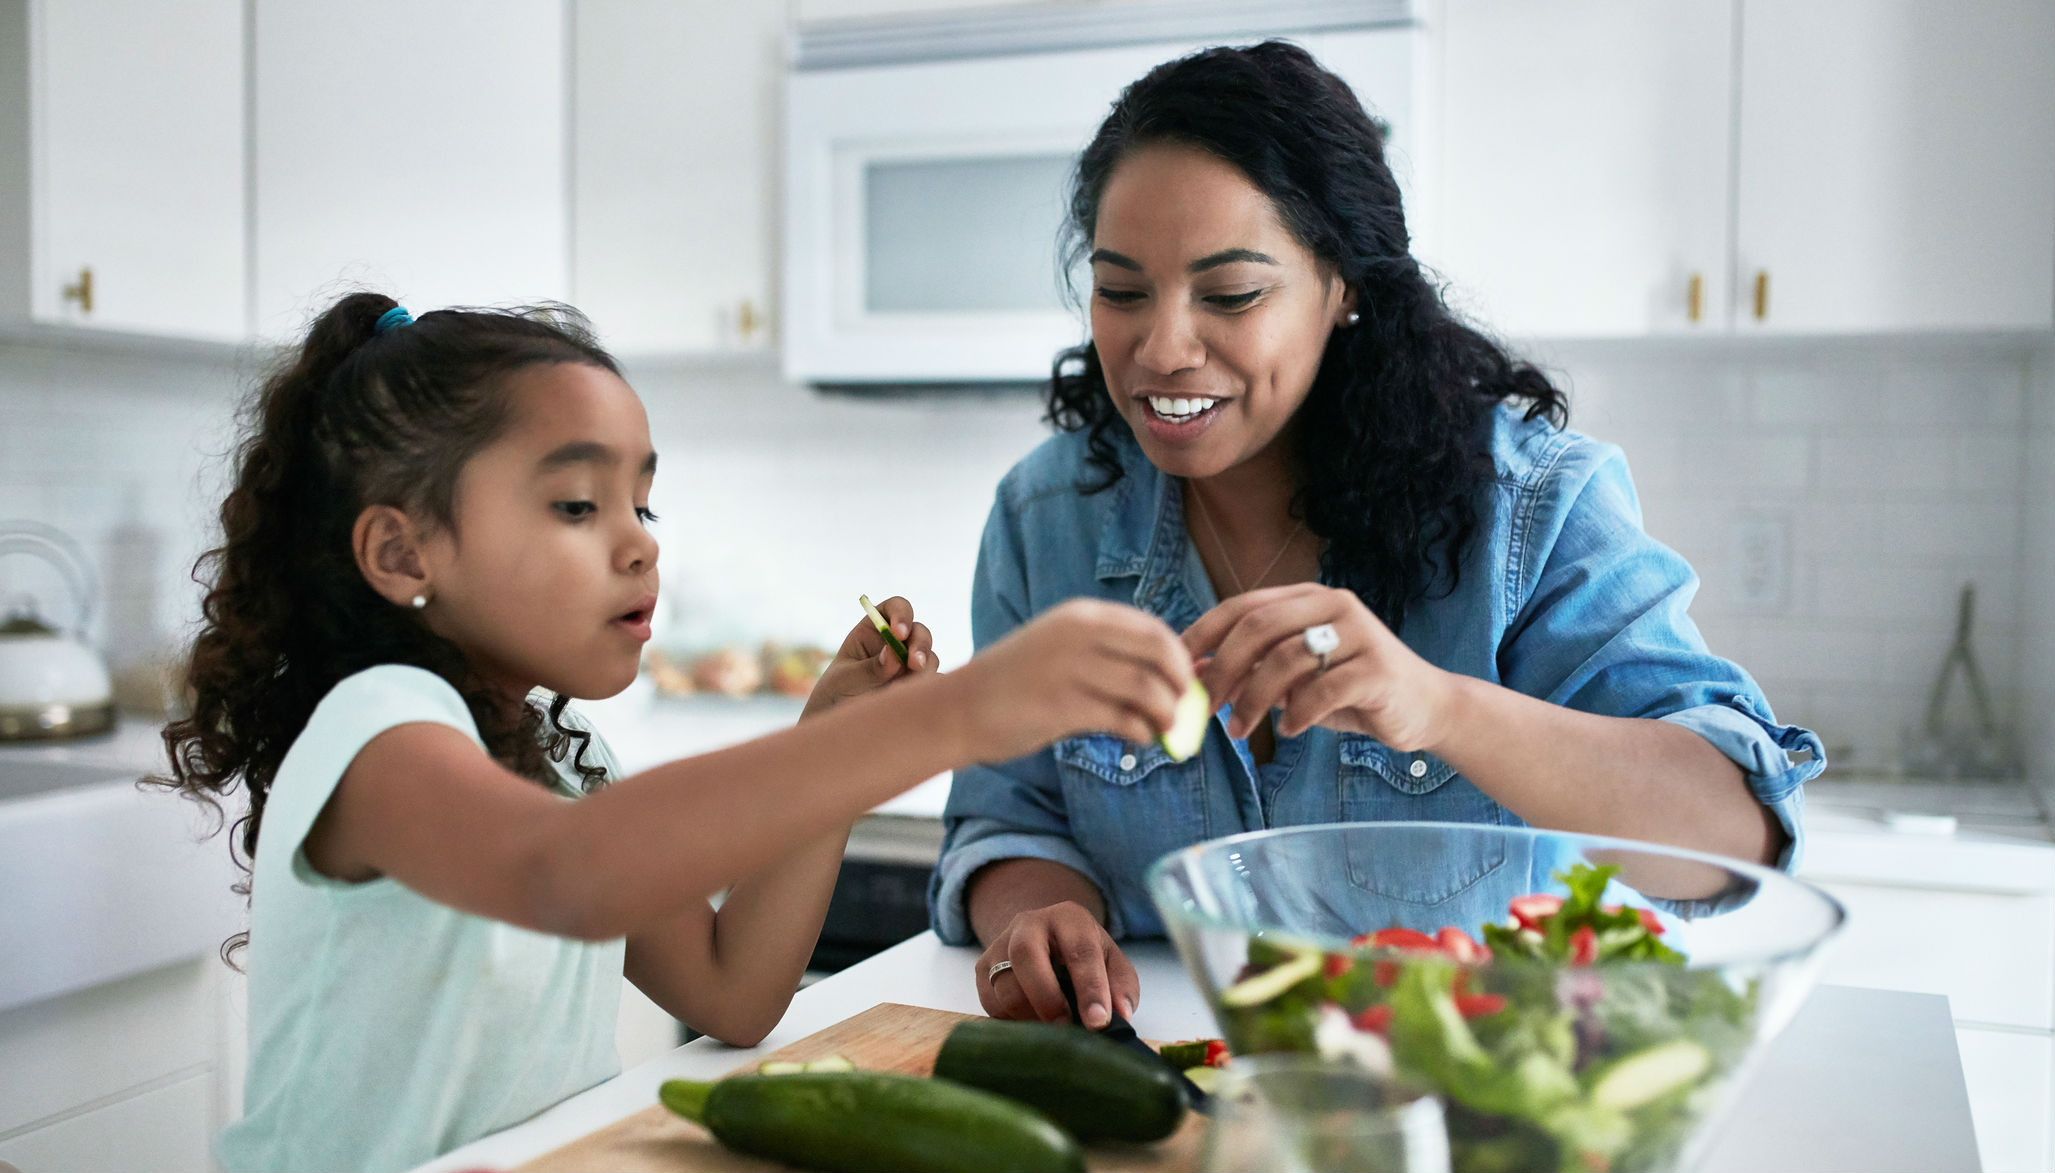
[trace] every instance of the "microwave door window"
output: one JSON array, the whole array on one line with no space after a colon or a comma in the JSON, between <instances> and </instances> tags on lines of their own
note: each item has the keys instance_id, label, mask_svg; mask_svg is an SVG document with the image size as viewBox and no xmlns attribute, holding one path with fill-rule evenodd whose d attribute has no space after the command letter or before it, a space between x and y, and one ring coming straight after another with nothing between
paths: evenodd
<instances>
[{"instance_id":1,"label":"microwave door window","mask_svg":"<svg viewBox=\"0 0 2055 1173\"><path fill-rule=\"evenodd\" d=\"M867 314L1003 313L1061 311L1065 306L1057 273L1057 237L1061 222L1063 195L1076 155L1062 154L868 161L863 168L864 308Z\"/></svg>"}]
</instances>

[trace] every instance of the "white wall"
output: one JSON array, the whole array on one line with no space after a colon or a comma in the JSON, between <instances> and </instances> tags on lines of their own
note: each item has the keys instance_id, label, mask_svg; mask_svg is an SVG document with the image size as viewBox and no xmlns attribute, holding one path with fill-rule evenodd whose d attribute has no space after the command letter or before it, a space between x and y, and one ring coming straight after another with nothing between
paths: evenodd
<instances>
[{"instance_id":1,"label":"white wall","mask_svg":"<svg viewBox=\"0 0 2055 1173\"><path fill-rule=\"evenodd\" d=\"M1818 728L1840 765L1889 766L1903 726L1917 718L1951 632L1958 587L1974 580L1978 593L1977 648L2004 720L2024 720L2046 774L2054 775L2055 611L2044 587L2055 568L2055 359L2020 342L1874 340L1734 346L1664 343L1554 345L1544 357L1571 389L1573 425L1626 447L1652 532L1687 555L1705 582L1693 611L1712 645L1756 673L1781 718ZM628 369L648 405L663 464L654 499L666 581L658 641L675 645L770 638L835 642L858 617L854 596L905 593L934 625L945 666L968 655L968 587L978 536L998 477L1045 433L1033 397L857 400L784 385L767 356ZM80 355L6 344L0 363L0 514L49 520L84 541L110 580L99 629L120 659L173 636L197 603L183 576L210 528L232 398L255 375L249 362ZM26 558L0 559L0 599L22 587L53 591Z\"/></svg>"},{"instance_id":2,"label":"white wall","mask_svg":"<svg viewBox=\"0 0 2055 1173\"><path fill-rule=\"evenodd\" d=\"M2021 593L2022 602L2020 724L2029 774L2041 793L2044 809L2055 813L2055 344L2039 349L2029 363L2028 402L2024 432L2026 452L2022 486Z\"/></svg>"}]
</instances>

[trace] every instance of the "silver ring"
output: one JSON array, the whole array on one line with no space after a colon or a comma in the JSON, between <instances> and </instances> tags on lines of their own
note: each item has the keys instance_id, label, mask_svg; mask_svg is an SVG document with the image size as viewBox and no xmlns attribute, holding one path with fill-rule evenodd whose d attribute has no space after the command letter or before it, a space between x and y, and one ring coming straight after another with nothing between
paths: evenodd
<instances>
[{"instance_id":1,"label":"silver ring","mask_svg":"<svg viewBox=\"0 0 2055 1173\"><path fill-rule=\"evenodd\" d=\"M995 982L998 975L1012 968L1014 964L1009 960L1000 960L990 966L987 973L988 984Z\"/></svg>"},{"instance_id":2,"label":"silver ring","mask_svg":"<svg viewBox=\"0 0 2055 1173\"><path fill-rule=\"evenodd\" d=\"M1333 624L1321 624L1306 628L1302 634L1302 641L1309 652L1317 658L1320 671L1324 672L1328 668L1330 655L1340 647L1340 639Z\"/></svg>"}]
</instances>

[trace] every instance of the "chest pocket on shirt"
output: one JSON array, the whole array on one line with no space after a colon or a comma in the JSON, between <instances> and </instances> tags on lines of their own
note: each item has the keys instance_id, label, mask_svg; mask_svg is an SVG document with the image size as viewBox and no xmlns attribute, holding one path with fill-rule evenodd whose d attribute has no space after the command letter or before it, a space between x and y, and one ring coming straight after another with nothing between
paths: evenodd
<instances>
[{"instance_id":1,"label":"chest pocket on shirt","mask_svg":"<svg viewBox=\"0 0 2055 1173\"><path fill-rule=\"evenodd\" d=\"M1449 822L1498 826L1505 823L1504 809L1435 755L1396 751L1373 738L1358 734L1341 734L1339 746L1342 817L1349 821ZM1502 839L1410 839L1401 847L1373 853L1367 844L1351 844L1346 861L1349 878L1359 888L1398 900L1426 905L1448 902L1505 864L1507 847Z\"/></svg>"},{"instance_id":2,"label":"chest pocket on shirt","mask_svg":"<svg viewBox=\"0 0 2055 1173\"><path fill-rule=\"evenodd\" d=\"M1109 881L1148 904L1140 889L1147 866L1162 855L1209 837L1206 814L1204 753L1178 764L1154 742L1139 747L1108 735L1087 735L1056 742L1053 752L1059 767L1072 839Z\"/></svg>"}]
</instances>

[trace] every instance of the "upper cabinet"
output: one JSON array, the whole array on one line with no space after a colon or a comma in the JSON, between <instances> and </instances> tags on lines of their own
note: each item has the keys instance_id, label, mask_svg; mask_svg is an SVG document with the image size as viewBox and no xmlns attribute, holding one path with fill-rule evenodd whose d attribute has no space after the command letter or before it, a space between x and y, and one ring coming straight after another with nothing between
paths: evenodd
<instances>
[{"instance_id":1,"label":"upper cabinet","mask_svg":"<svg viewBox=\"0 0 2055 1173\"><path fill-rule=\"evenodd\" d=\"M573 295L610 348L627 355L701 353L763 349L770 335L776 262L777 112L785 19L782 5L765 3L654 3L649 0L579 0L575 7L574 240Z\"/></svg>"},{"instance_id":2,"label":"upper cabinet","mask_svg":"<svg viewBox=\"0 0 2055 1173\"><path fill-rule=\"evenodd\" d=\"M142 334L230 341L244 337L248 320L244 132L244 6L240 0L0 0L0 314L11 320Z\"/></svg>"},{"instance_id":3,"label":"upper cabinet","mask_svg":"<svg viewBox=\"0 0 2055 1173\"><path fill-rule=\"evenodd\" d=\"M1451 278L1450 302L1493 331L1522 336L1632 336L1703 329L1724 320L1728 278L1731 0L1686 0L1653 4L1601 0L1450 0L1444 11L1440 207L1434 235L1420 243L1422 259ZM1407 209L1415 221L1431 209Z\"/></svg>"},{"instance_id":4,"label":"upper cabinet","mask_svg":"<svg viewBox=\"0 0 2055 1173\"><path fill-rule=\"evenodd\" d=\"M1741 18L1736 223L1737 322L1745 329L1781 333L2046 328L2055 323L2055 3L2029 0L1746 0Z\"/></svg>"},{"instance_id":5,"label":"upper cabinet","mask_svg":"<svg viewBox=\"0 0 2055 1173\"><path fill-rule=\"evenodd\" d=\"M1451 299L1492 330L1519 336L1604 337L1703 332L1828 334L2048 328L2055 323L2055 27L2055 7L2044 0L1685 0L1653 6L1617 0L1448 0L1442 25L1444 125L1438 232L1421 250L1452 282Z\"/></svg>"},{"instance_id":6,"label":"upper cabinet","mask_svg":"<svg viewBox=\"0 0 2055 1173\"><path fill-rule=\"evenodd\" d=\"M289 337L342 290L362 286L393 294L418 313L446 306L564 300L570 292L567 0L373 0L348 4L310 4L297 0L254 0L254 325L262 337Z\"/></svg>"}]
</instances>

